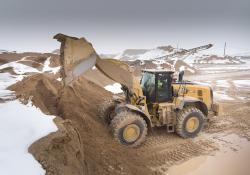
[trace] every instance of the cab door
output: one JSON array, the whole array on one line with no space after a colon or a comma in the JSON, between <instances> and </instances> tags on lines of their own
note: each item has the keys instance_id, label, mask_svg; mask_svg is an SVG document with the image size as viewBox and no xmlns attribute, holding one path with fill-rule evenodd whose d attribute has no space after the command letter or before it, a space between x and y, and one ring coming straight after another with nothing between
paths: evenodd
<instances>
[{"instance_id":1,"label":"cab door","mask_svg":"<svg viewBox=\"0 0 250 175\"><path fill-rule=\"evenodd\" d=\"M150 103L154 103L156 100L156 86L155 81L156 83L156 77L154 73L146 72L144 72L141 80L141 86L143 91L143 95L146 96L147 101L148 105Z\"/></svg>"},{"instance_id":2,"label":"cab door","mask_svg":"<svg viewBox=\"0 0 250 175\"><path fill-rule=\"evenodd\" d=\"M158 73L156 76L156 101L160 103L161 102L168 102L172 100L172 94L173 96L172 89L172 78L171 74L162 73Z\"/></svg>"}]
</instances>

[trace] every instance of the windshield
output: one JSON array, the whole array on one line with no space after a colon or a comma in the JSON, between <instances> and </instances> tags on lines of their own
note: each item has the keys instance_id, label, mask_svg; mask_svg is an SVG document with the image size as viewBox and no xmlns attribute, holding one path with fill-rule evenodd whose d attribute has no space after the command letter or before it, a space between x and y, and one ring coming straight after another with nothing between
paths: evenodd
<instances>
[{"instance_id":1,"label":"windshield","mask_svg":"<svg viewBox=\"0 0 250 175\"><path fill-rule=\"evenodd\" d=\"M141 81L141 85L142 89L144 87L146 87L150 84L154 84L155 82L155 75L151 73L143 73L143 75Z\"/></svg>"}]
</instances>

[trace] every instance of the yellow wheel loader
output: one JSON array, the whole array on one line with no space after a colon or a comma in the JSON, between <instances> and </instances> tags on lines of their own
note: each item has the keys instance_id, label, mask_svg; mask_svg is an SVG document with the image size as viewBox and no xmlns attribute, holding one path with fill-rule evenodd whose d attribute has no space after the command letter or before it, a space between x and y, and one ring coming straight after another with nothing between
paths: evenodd
<instances>
[{"instance_id":1,"label":"yellow wheel loader","mask_svg":"<svg viewBox=\"0 0 250 175\"><path fill-rule=\"evenodd\" d=\"M60 51L62 67L62 76L65 86L70 86L72 82L89 69L95 66L105 75L114 81L120 83L122 87L124 98L116 98L113 103L109 105L104 113L105 119L112 129L115 139L122 144L134 147L139 145L144 142L149 128L162 126L166 127L166 132L175 132L180 136L184 138L195 137L202 129L205 123L209 120L211 116L218 115L221 107L213 102L213 90L208 86L183 80L181 75L178 81L173 79L173 71L167 70L150 69L142 71L142 76L140 80L134 76L129 66L121 61L113 59L101 59L95 51L91 44L84 38L78 38L60 34L58 34L53 37L61 43Z\"/></svg>"}]
</instances>

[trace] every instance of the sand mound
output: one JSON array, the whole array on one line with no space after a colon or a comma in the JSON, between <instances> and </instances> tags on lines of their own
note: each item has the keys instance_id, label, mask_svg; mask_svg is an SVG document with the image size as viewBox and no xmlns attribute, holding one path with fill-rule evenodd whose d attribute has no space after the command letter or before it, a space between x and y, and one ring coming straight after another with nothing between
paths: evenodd
<instances>
[{"instance_id":1,"label":"sand mound","mask_svg":"<svg viewBox=\"0 0 250 175\"><path fill-rule=\"evenodd\" d=\"M58 117L54 120L58 128L58 131L50 134L47 136L39 140L32 144L29 148L29 152L36 158L46 171L46 175L62 175L77 174L81 175L82 174L86 174L86 167L84 159L84 152L82 146L81 139L78 130L75 128L70 120L63 120Z\"/></svg>"},{"instance_id":2,"label":"sand mound","mask_svg":"<svg viewBox=\"0 0 250 175\"><path fill-rule=\"evenodd\" d=\"M60 89L61 85L61 83L50 76L45 74L35 74L35 75L24 78L23 81L18 82L7 89L9 89L16 92L16 96L24 103L28 103L29 100L31 100L33 104L41 109L41 111L47 114L57 115L57 112L56 107L59 96L58 95L58 89Z\"/></svg>"},{"instance_id":3,"label":"sand mound","mask_svg":"<svg viewBox=\"0 0 250 175\"><path fill-rule=\"evenodd\" d=\"M74 82L72 86L63 88L61 84L51 76L43 74L37 74L26 78L22 81L10 87L10 89L16 91L17 96L24 102L31 100L35 106L39 107L44 113L56 115L59 116L54 120L60 130L43 138L32 144L29 150L42 165L48 174L58 174L62 175L75 174L153 174L146 166L147 162L144 162L144 158L136 153L136 150L125 147L120 145L113 140L108 128L98 116L102 115L99 110L102 106L103 102L111 98L111 94L96 84L88 80L83 77Z\"/></svg>"},{"instance_id":4,"label":"sand mound","mask_svg":"<svg viewBox=\"0 0 250 175\"><path fill-rule=\"evenodd\" d=\"M222 56L207 54L196 53L196 54L191 55L185 58L185 62L193 64L218 64L222 65L223 64L230 65L241 64L245 64L246 62L242 59L238 57L226 55L227 56Z\"/></svg>"},{"instance_id":5,"label":"sand mound","mask_svg":"<svg viewBox=\"0 0 250 175\"><path fill-rule=\"evenodd\" d=\"M191 75L196 73L197 71L196 69L188 64L181 60L169 60L161 62L159 62L159 63L154 60L135 60L133 61L125 61L125 63L126 63L133 68L135 77L136 76L140 76L143 69L155 69L159 68L164 69L171 70L175 69L173 70L180 72L178 71L184 70L186 75Z\"/></svg>"},{"instance_id":6,"label":"sand mound","mask_svg":"<svg viewBox=\"0 0 250 175\"><path fill-rule=\"evenodd\" d=\"M47 57L52 56L59 56L54 54L48 53L42 53L28 52L20 53L4 52L6 53L1 53L0 56L0 65L6 63L14 61L16 61L20 60L25 57L29 58L31 60L35 61L39 61L41 63L46 60Z\"/></svg>"}]
</instances>

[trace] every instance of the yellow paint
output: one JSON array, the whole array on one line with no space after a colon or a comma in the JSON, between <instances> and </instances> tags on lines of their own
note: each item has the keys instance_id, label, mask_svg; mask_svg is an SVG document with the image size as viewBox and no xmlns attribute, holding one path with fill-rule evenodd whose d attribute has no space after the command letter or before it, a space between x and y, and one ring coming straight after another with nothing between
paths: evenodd
<instances>
[{"instance_id":1,"label":"yellow paint","mask_svg":"<svg viewBox=\"0 0 250 175\"><path fill-rule=\"evenodd\" d=\"M191 133L193 132L198 128L199 124L199 120L195 117L192 117L188 119L186 125L186 130Z\"/></svg>"},{"instance_id":2,"label":"yellow paint","mask_svg":"<svg viewBox=\"0 0 250 175\"><path fill-rule=\"evenodd\" d=\"M200 100L205 103L209 111L211 108L212 102L210 88L211 87L200 85L191 84L181 85L181 89L180 86L180 84L173 84L174 92L177 93L178 91L179 90L179 95L177 96L182 96L186 97L187 96L195 98ZM202 92L200 95L198 91ZM180 91L179 89L180 88Z\"/></svg>"},{"instance_id":3,"label":"yellow paint","mask_svg":"<svg viewBox=\"0 0 250 175\"><path fill-rule=\"evenodd\" d=\"M130 124L127 126L126 127L123 132L123 138L128 142L133 142L137 140L140 134L140 128L135 124Z\"/></svg>"}]
</instances>

